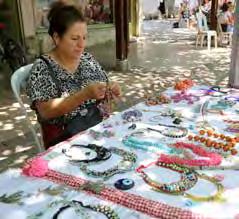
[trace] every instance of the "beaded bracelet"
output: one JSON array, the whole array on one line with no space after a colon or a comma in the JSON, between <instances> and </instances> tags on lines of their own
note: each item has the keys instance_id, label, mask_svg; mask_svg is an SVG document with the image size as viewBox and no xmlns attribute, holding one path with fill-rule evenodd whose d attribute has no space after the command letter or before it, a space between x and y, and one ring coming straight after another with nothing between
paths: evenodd
<instances>
[{"instance_id":1,"label":"beaded bracelet","mask_svg":"<svg viewBox=\"0 0 239 219\"><path fill-rule=\"evenodd\" d=\"M180 195L184 193L185 191L190 189L196 184L198 179L197 174L194 170L175 164L169 164L157 161L151 163L147 165L143 165L139 166L136 170L140 174L144 181L152 187L152 189L160 192L172 194L176 195ZM177 172L180 173L180 181L167 184L163 183L163 184L156 182L149 177L143 170L143 169L147 168L152 165L155 165L172 170Z\"/></svg>"},{"instance_id":2,"label":"beaded bracelet","mask_svg":"<svg viewBox=\"0 0 239 219\"><path fill-rule=\"evenodd\" d=\"M220 134L216 133L211 130L206 130L208 131L202 130L200 130L199 133L201 135L205 135L207 132L208 137L219 138L223 141L227 141L224 144L221 142L214 141L209 138L201 137L198 135L193 136L191 135L188 136L188 140L193 141L197 141L202 143L209 148L213 147L215 149L223 152L230 152L232 156L233 155L235 155L239 152L234 148L237 142L239 142L239 138L237 137L232 137L223 135L225 134Z\"/></svg>"},{"instance_id":3,"label":"beaded bracelet","mask_svg":"<svg viewBox=\"0 0 239 219\"><path fill-rule=\"evenodd\" d=\"M70 162L76 163L81 162L87 163L90 162L95 162L109 159L111 156L111 152L107 148L93 144L84 145L78 144L72 144L69 149L62 149L62 152L69 158ZM92 159L80 160L76 159L72 159L72 157L71 152L70 154L72 148L87 148L95 151L97 155Z\"/></svg>"},{"instance_id":4,"label":"beaded bracelet","mask_svg":"<svg viewBox=\"0 0 239 219\"><path fill-rule=\"evenodd\" d=\"M132 170L135 163L136 163L137 157L133 152L130 152L114 147L109 148L109 149L111 153L114 153L120 156L122 156L123 159L115 166L107 170L103 171L97 171L88 169L88 165L84 163L79 163L79 168L80 166L81 171L90 176L97 177L101 177L105 179L106 179L116 174L121 173L123 173Z\"/></svg>"},{"instance_id":5,"label":"beaded bracelet","mask_svg":"<svg viewBox=\"0 0 239 219\"><path fill-rule=\"evenodd\" d=\"M81 208L86 208L94 211L99 212L103 214L109 219L119 219L119 217L116 212L109 207L110 206L98 205L85 205L81 202L76 200L72 200L70 203L69 201L67 205L62 207L53 215L52 219L57 219L60 214L65 210L72 207L75 209L75 210L77 214L80 210L81 212ZM89 217L90 216L86 217L89 218Z\"/></svg>"}]
</instances>

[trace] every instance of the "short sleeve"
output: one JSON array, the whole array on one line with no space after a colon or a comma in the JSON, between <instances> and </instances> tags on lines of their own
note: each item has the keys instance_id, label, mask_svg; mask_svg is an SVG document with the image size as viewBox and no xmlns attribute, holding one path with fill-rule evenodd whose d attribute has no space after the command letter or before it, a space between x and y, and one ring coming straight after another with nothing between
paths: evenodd
<instances>
[{"instance_id":1,"label":"short sleeve","mask_svg":"<svg viewBox=\"0 0 239 219\"><path fill-rule=\"evenodd\" d=\"M37 101L47 101L54 98L58 97L58 93L56 85L51 77L49 73L48 67L44 61L40 59L37 59L34 64L31 70L29 78L27 84L26 88L26 92L31 102L32 107L34 107L34 103Z\"/></svg>"}]
</instances>

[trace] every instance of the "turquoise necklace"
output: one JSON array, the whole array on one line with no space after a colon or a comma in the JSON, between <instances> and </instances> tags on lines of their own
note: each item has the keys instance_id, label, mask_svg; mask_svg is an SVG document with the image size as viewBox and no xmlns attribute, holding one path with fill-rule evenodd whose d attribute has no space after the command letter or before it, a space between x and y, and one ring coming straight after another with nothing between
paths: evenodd
<instances>
[{"instance_id":1,"label":"turquoise necklace","mask_svg":"<svg viewBox=\"0 0 239 219\"><path fill-rule=\"evenodd\" d=\"M124 145L132 148L141 149L146 151L157 152L163 151L164 153L171 154L175 154L175 149L171 148L170 148L164 144L160 143L153 142L147 141L141 141L136 139L135 137L131 136L126 136L122 141Z\"/></svg>"}]
</instances>

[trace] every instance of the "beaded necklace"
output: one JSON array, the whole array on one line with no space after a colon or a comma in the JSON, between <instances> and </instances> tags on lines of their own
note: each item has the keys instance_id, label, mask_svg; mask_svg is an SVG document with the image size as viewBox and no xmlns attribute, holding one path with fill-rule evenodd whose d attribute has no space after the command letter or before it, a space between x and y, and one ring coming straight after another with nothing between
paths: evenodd
<instances>
[{"instance_id":1,"label":"beaded necklace","mask_svg":"<svg viewBox=\"0 0 239 219\"><path fill-rule=\"evenodd\" d=\"M213 147L216 150L223 153L228 152L230 152L232 156L233 155L235 155L239 152L234 148L237 142L239 142L239 138L229 137L231 136L226 136L223 134L216 133L211 130L206 130L208 131L202 130L200 130L199 133L201 136L197 135L193 136L194 135L189 135L187 140L199 142L203 143L206 147L211 148ZM217 139L221 139L220 143L219 141L216 141L211 139L211 138L215 138ZM208 138L202 137L200 137L206 134L207 134ZM221 141L225 141L225 143L221 142ZM210 138L208 137L212 137Z\"/></svg>"},{"instance_id":2,"label":"beaded necklace","mask_svg":"<svg viewBox=\"0 0 239 219\"><path fill-rule=\"evenodd\" d=\"M136 109L132 110L130 110L123 113L122 116L121 116L124 122L131 122L140 121L143 115L142 112Z\"/></svg>"},{"instance_id":3,"label":"beaded necklace","mask_svg":"<svg viewBox=\"0 0 239 219\"><path fill-rule=\"evenodd\" d=\"M170 98L163 94L161 94L157 96L152 96L146 95L145 98L146 98L145 103L146 105L151 106L163 104L167 104L171 102Z\"/></svg>"},{"instance_id":4,"label":"beaded necklace","mask_svg":"<svg viewBox=\"0 0 239 219\"><path fill-rule=\"evenodd\" d=\"M175 150L171 148L170 148L164 144L160 143L156 143L148 141L141 141L136 139L135 137L131 136L125 136L123 140L122 139L123 144L129 147L135 148L137 149L141 149L146 151L157 152L163 151L167 153L167 154L171 154L174 153Z\"/></svg>"},{"instance_id":5,"label":"beaded necklace","mask_svg":"<svg viewBox=\"0 0 239 219\"><path fill-rule=\"evenodd\" d=\"M197 177L197 173L193 170L176 164L169 164L157 161L151 163L147 165L143 165L139 166L136 170L136 172L140 173L140 175L146 183L150 185L153 189L154 190L165 193L173 194L174 195L178 195L182 194L187 190L191 189L196 183L198 179ZM163 183L161 184L151 179L143 170L143 169L147 168L152 165L155 165L172 170L177 172L181 174L180 179L180 181L167 184Z\"/></svg>"},{"instance_id":6,"label":"beaded necklace","mask_svg":"<svg viewBox=\"0 0 239 219\"><path fill-rule=\"evenodd\" d=\"M200 100L200 97L197 96L190 93L191 94L188 94L184 91L180 92L182 93L178 93L172 96L171 95L171 99L175 102L173 103L177 103L184 100L187 101L187 104L193 104L195 102Z\"/></svg>"},{"instance_id":7,"label":"beaded necklace","mask_svg":"<svg viewBox=\"0 0 239 219\"><path fill-rule=\"evenodd\" d=\"M114 153L120 156L122 156L123 159L115 166L107 170L103 171L97 171L88 169L89 165L84 163L79 163L79 168L80 166L81 171L90 176L97 177L101 177L105 179L106 179L116 174L121 173L123 173L132 170L133 167L137 159L137 155L132 152L130 152L114 147L109 148L109 149L111 153Z\"/></svg>"},{"instance_id":8,"label":"beaded necklace","mask_svg":"<svg viewBox=\"0 0 239 219\"><path fill-rule=\"evenodd\" d=\"M167 137L174 138L181 138L186 136L188 132L189 131L185 128L180 126L168 125L159 123L157 124L158 126L167 127L163 130L160 130L151 128L147 128L147 130L152 131L158 132L163 135Z\"/></svg>"},{"instance_id":9,"label":"beaded necklace","mask_svg":"<svg viewBox=\"0 0 239 219\"><path fill-rule=\"evenodd\" d=\"M107 148L93 144L84 145L78 144L72 144L69 149L62 149L62 152L69 158L70 162L76 163L81 162L87 163L90 162L95 162L109 159L111 157L111 153ZM79 160L81 159L74 159L73 160L71 150L74 148L87 148L92 150L96 152L97 156L91 159ZM86 152L89 153L91 152Z\"/></svg>"},{"instance_id":10,"label":"beaded necklace","mask_svg":"<svg viewBox=\"0 0 239 219\"><path fill-rule=\"evenodd\" d=\"M109 219L119 219L119 217L116 212L109 207L108 206L100 205L85 205L81 202L76 200L73 200L69 202L68 201L66 205L62 207L53 215L52 219L57 219L60 214L65 210L72 207L75 209L76 213L82 212L82 208L86 208L92 210L96 212L99 212L103 214ZM84 216L86 215L81 213L82 216ZM88 218L90 218L88 214L87 217Z\"/></svg>"},{"instance_id":11,"label":"beaded necklace","mask_svg":"<svg viewBox=\"0 0 239 219\"><path fill-rule=\"evenodd\" d=\"M175 164L169 164L158 161L156 161L146 166L142 165L137 168L136 170L141 176L146 183L152 187L152 189L156 191L174 195L183 195L187 198L189 198L195 201L199 202L220 201L224 201L221 197L224 191L224 188L222 184L216 179L212 177L210 177L204 174L199 174L191 169ZM164 167L177 172L181 173L181 177L180 181L167 184L161 184L151 179L143 170L144 169L155 164L158 166ZM216 194L205 197L190 194L185 192L186 191L190 189L197 183L198 179L199 178L209 181L215 185L216 185L217 190Z\"/></svg>"},{"instance_id":12,"label":"beaded necklace","mask_svg":"<svg viewBox=\"0 0 239 219\"><path fill-rule=\"evenodd\" d=\"M198 202L205 202L216 201L221 202L225 200L221 197L224 191L224 187L223 186L216 178L207 176L208 175L203 174L199 174L198 177L202 179L206 180L212 183L216 186L217 190L216 194L215 195L211 195L207 197L200 196L194 195L187 193L185 195L186 197Z\"/></svg>"},{"instance_id":13,"label":"beaded necklace","mask_svg":"<svg viewBox=\"0 0 239 219\"><path fill-rule=\"evenodd\" d=\"M172 145L172 146L178 149L189 149L193 151L193 153L194 153L202 157L206 157L210 159L209 160L201 159L189 159L181 158L177 156L172 156L165 154L161 154L159 159L161 162L170 163L174 163L182 165L191 166L216 166L220 164L222 160L222 157L218 154L211 152L209 152L202 148L197 145L185 143L183 142L178 142Z\"/></svg>"}]
</instances>

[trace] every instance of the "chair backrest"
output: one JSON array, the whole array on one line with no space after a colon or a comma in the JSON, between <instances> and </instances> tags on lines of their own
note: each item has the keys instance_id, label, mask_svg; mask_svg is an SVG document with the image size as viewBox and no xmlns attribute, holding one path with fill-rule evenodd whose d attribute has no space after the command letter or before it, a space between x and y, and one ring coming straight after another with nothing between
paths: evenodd
<instances>
[{"instance_id":1,"label":"chair backrest","mask_svg":"<svg viewBox=\"0 0 239 219\"><path fill-rule=\"evenodd\" d=\"M19 104L24 106L21 97L21 89L24 89L26 86L27 81L29 77L30 71L32 67L33 64L31 64L24 66L19 68L19 69L14 72L11 78L11 85L13 92L19 103Z\"/></svg>"},{"instance_id":2,"label":"chair backrest","mask_svg":"<svg viewBox=\"0 0 239 219\"><path fill-rule=\"evenodd\" d=\"M205 14L202 13L202 11L200 11L196 13L197 25L198 31L208 31L209 29L207 23L207 19L205 15Z\"/></svg>"},{"instance_id":3,"label":"chair backrest","mask_svg":"<svg viewBox=\"0 0 239 219\"><path fill-rule=\"evenodd\" d=\"M29 77L31 68L32 68L33 64L28 64L30 65L23 66L16 70L11 77L11 84L12 90L16 98L20 105L21 109L25 116L29 127L33 135L35 141L38 147L39 151L43 151L44 149L42 145L43 145L41 141L40 142L36 132L36 131L31 123L30 119L28 118L28 114L21 97L21 89L25 89L26 87L27 81Z\"/></svg>"}]
</instances>

